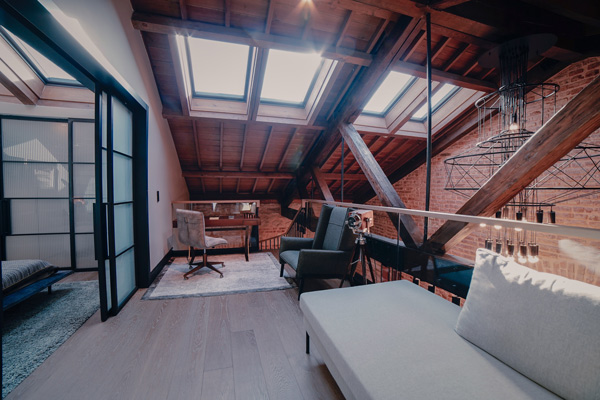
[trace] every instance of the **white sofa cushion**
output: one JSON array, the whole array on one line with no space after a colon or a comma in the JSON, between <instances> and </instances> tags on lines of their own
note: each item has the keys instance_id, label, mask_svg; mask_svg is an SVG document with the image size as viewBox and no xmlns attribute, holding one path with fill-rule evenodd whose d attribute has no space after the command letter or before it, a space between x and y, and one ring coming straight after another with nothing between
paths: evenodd
<instances>
[{"instance_id":1,"label":"white sofa cushion","mask_svg":"<svg viewBox=\"0 0 600 400\"><path fill-rule=\"evenodd\" d=\"M347 398L384 400L389 399L419 400L432 399L457 400L472 399L501 400L512 399L557 399L558 397L457 335L454 329L461 308L408 281L395 281L381 284L305 293L301 297L300 304L308 331L313 334L321 345L325 360L332 360L327 364Z\"/></svg>"},{"instance_id":2,"label":"white sofa cushion","mask_svg":"<svg viewBox=\"0 0 600 400\"><path fill-rule=\"evenodd\" d=\"M475 267L467 299L457 321L456 330L458 334L521 373L557 394L568 399L600 399L600 287L546 273L542 273L523 266L488 250L478 249Z\"/></svg>"}]
</instances>

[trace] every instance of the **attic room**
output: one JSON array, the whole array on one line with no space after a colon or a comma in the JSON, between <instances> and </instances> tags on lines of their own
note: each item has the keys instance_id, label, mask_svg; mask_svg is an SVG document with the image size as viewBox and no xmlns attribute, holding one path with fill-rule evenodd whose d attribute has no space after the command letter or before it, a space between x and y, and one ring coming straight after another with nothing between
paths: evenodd
<instances>
[{"instance_id":1,"label":"attic room","mask_svg":"<svg viewBox=\"0 0 600 400\"><path fill-rule=\"evenodd\" d=\"M134 0L128 1L0 0L0 270L2 274L2 398L245 399L507 399L599 399L600 393L600 112L600 7L595 1L363 0Z\"/></svg>"}]
</instances>

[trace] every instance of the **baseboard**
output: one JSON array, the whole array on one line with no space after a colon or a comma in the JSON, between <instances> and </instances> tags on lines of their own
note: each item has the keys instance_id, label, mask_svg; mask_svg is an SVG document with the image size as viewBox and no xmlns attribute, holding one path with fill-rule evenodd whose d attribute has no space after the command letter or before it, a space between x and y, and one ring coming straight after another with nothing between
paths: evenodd
<instances>
[{"instance_id":1,"label":"baseboard","mask_svg":"<svg viewBox=\"0 0 600 400\"><path fill-rule=\"evenodd\" d=\"M168 252L166 254L152 271L151 271L150 275L149 286L153 282L163 269L170 261L173 257L177 257L174 255L175 251L171 247Z\"/></svg>"}]
</instances>

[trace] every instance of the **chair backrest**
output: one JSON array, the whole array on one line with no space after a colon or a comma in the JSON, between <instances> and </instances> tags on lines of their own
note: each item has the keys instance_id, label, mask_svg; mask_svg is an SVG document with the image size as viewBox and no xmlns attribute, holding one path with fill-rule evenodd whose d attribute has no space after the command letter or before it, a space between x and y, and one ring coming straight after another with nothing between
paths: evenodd
<instances>
[{"instance_id":1,"label":"chair backrest","mask_svg":"<svg viewBox=\"0 0 600 400\"><path fill-rule=\"evenodd\" d=\"M177 209L176 212L178 232L178 236L179 240L182 244L202 249L202 248L206 248L205 239L205 224L203 212Z\"/></svg>"},{"instance_id":2,"label":"chair backrest","mask_svg":"<svg viewBox=\"0 0 600 400\"><path fill-rule=\"evenodd\" d=\"M342 207L335 207L323 205L315 233L315 237L313 241L313 249L336 250L348 251L352 249L354 244L354 236L346 223L349 209Z\"/></svg>"}]
</instances>

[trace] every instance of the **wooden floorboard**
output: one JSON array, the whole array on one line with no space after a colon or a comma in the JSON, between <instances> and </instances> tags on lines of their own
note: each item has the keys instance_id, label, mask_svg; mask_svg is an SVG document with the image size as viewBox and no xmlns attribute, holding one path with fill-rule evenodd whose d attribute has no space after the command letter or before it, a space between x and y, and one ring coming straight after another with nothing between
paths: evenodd
<instances>
[{"instance_id":1,"label":"wooden floorboard","mask_svg":"<svg viewBox=\"0 0 600 400\"><path fill-rule=\"evenodd\" d=\"M139 290L118 316L101 323L98 312L93 316L30 376L9 395L6 399L62 399L141 399L145 400L160 399L344 399L317 351L313 348L310 355L304 354L304 333L302 317L297 298L297 289L279 291L165 300L140 300L146 290ZM75 274L75 280L85 279L85 274Z\"/></svg>"}]
</instances>

